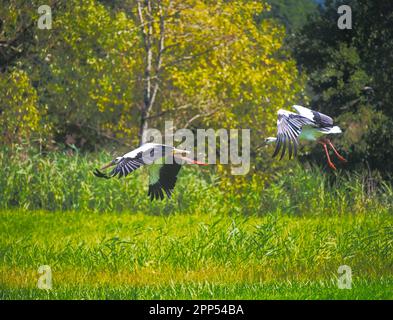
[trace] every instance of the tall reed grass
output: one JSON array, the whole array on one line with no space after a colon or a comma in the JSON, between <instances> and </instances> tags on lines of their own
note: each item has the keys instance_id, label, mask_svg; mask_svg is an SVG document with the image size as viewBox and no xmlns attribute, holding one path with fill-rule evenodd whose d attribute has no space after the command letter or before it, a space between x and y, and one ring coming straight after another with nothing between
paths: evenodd
<instances>
[{"instance_id":1,"label":"tall reed grass","mask_svg":"<svg viewBox=\"0 0 393 320\"><path fill-rule=\"evenodd\" d=\"M71 155L63 152L54 152L44 156L37 153L11 153L3 149L0 153L0 209L20 208L27 209L42 209L51 211L66 210L84 210L158 214L180 213L184 214L201 213L219 214L223 213L264 214L279 213L301 215L341 214L374 210L391 210L393 202L393 188L389 183L381 182L376 192L369 194L364 184L365 180L363 174L347 174L342 171L332 176L316 167L305 169L299 166L275 174L275 178L270 180L270 184L262 185L255 178L230 190L221 186L222 178L216 174L214 166L207 168L187 166L182 169L172 199L168 200L151 202L147 196L147 186L148 174L146 169L138 170L124 179L98 179L92 174L93 168L98 167L112 158L108 153L82 154L75 152ZM233 176L232 183L236 186L237 178ZM250 176L259 174L254 172Z\"/></svg>"},{"instance_id":2,"label":"tall reed grass","mask_svg":"<svg viewBox=\"0 0 393 320\"><path fill-rule=\"evenodd\" d=\"M230 177L217 174L214 166L206 168L188 166L181 170L172 200L150 202L147 196L147 172L139 169L125 179L97 179L91 171L112 158L108 153L86 154L51 153L46 155L4 152L0 154L0 235L0 275L0 299L70 299L145 298L149 299L172 298L206 298L210 299L247 298L267 298L324 299L341 298L362 299L391 298L393 253L392 206L393 191L389 183L381 181L368 188L369 175L341 172L331 175L316 167L306 169L299 166L276 170L268 183L262 184L268 173L255 172L246 177ZM48 292L37 289L37 267L48 264L53 269L54 289ZM337 288L337 268L344 263L353 269L353 290L341 290Z\"/></svg>"}]
</instances>

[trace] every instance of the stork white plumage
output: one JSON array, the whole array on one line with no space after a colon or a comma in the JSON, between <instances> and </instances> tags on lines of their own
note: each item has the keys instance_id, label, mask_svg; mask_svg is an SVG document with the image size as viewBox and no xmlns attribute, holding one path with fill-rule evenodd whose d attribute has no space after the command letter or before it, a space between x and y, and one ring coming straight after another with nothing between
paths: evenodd
<instances>
[{"instance_id":1,"label":"stork white plumage","mask_svg":"<svg viewBox=\"0 0 393 320\"><path fill-rule=\"evenodd\" d=\"M272 143L276 142L276 147L273 156L274 158L280 151L282 146L282 150L280 160L284 157L286 151L286 147L288 147L289 159L292 155L293 150L296 157L298 145L300 140L315 141L321 144L326 154L328 164L332 169L336 170L335 166L332 162L330 158L327 146L330 146L339 160L343 162L348 162L344 157L340 155L330 140L324 137L325 135L342 133L340 127L335 126L332 118L324 114L298 105L294 105L293 108L298 112L296 113L281 109L278 111L277 130L277 137L268 137L266 140L267 143Z\"/></svg>"},{"instance_id":2,"label":"stork white plumage","mask_svg":"<svg viewBox=\"0 0 393 320\"><path fill-rule=\"evenodd\" d=\"M146 143L138 148L121 156L116 158L109 163L103 166L100 170L115 166L115 168L107 175L97 169L93 172L95 176L108 179L117 176L120 178L127 175L144 165L149 165L149 185L148 194L151 200L156 199L164 200L164 192L170 198L176 183L177 177L182 165L186 163L202 165L207 165L184 156L190 151L178 149L168 145L152 143Z\"/></svg>"}]
</instances>

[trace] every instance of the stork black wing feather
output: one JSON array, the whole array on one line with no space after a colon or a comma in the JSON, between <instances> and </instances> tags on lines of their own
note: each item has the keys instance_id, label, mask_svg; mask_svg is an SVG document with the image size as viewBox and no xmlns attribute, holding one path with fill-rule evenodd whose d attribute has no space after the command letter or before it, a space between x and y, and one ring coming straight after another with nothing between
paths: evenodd
<instances>
[{"instance_id":1,"label":"stork black wing feather","mask_svg":"<svg viewBox=\"0 0 393 320\"><path fill-rule=\"evenodd\" d=\"M330 117L322 113L315 111L311 110L313 115L313 119L316 124L320 127L332 127L333 125L333 119Z\"/></svg>"},{"instance_id":2,"label":"stork black wing feather","mask_svg":"<svg viewBox=\"0 0 393 320\"><path fill-rule=\"evenodd\" d=\"M142 159L143 158L123 158L110 173L110 176L115 177L117 174L119 178L120 178L124 176L125 177L130 173L134 171L145 164Z\"/></svg>"},{"instance_id":3,"label":"stork black wing feather","mask_svg":"<svg viewBox=\"0 0 393 320\"><path fill-rule=\"evenodd\" d=\"M159 188L158 190L160 198L160 200L163 200L164 199L164 195L162 189L163 188Z\"/></svg>"},{"instance_id":4,"label":"stork black wing feather","mask_svg":"<svg viewBox=\"0 0 393 320\"><path fill-rule=\"evenodd\" d=\"M169 199L175 186L177 180L177 176L182 166L176 162L174 157L172 163L165 163L160 167L159 172L159 176L158 181L154 181L153 183L149 184L148 197L149 195L151 200L162 200L165 198L163 190Z\"/></svg>"},{"instance_id":5,"label":"stork black wing feather","mask_svg":"<svg viewBox=\"0 0 393 320\"><path fill-rule=\"evenodd\" d=\"M282 138L281 135L278 135L277 138L276 147L274 152L272 156L273 158L279 153L281 146L281 142Z\"/></svg>"},{"instance_id":6,"label":"stork black wing feather","mask_svg":"<svg viewBox=\"0 0 393 320\"><path fill-rule=\"evenodd\" d=\"M114 169L108 175L96 169L92 172L96 177L109 179L109 178L117 176L119 178L127 176L130 173L134 171L145 164L142 159L143 158L124 158L119 161Z\"/></svg>"},{"instance_id":7,"label":"stork black wing feather","mask_svg":"<svg viewBox=\"0 0 393 320\"><path fill-rule=\"evenodd\" d=\"M297 156L297 152L298 142L297 140L293 140L294 154L293 152L294 156L295 158Z\"/></svg>"},{"instance_id":8,"label":"stork black wing feather","mask_svg":"<svg viewBox=\"0 0 393 320\"><path fill-rule=\"evenodd\" d=\"M286 152L286 148L288 147L289 160L292 156L292 154L297 155L298 138L304 125L310 125L315 126L316 124L311 120L307 118L297 114L284 111L280 111L278 114L277 129L277 136L276 147L274 152L273 157L277 156L280 152L281 147L282 148L280 157L280 161L284 157Z\"/></svg>"},{"instance_id":9,"label":"stork black wing feather","mask_svg":"<svg viewBox=\"0 0 393 320\"><path fill-rule=\"evenodd\" d=\"M286 134L283 134L283 139L282 137L283 141L283 146L281 155L280 160L284 157L286 150Z\"/></svg>"},{"instance_id":10,"label":"stork black wing feather","mask_svg":"<svg viewBox=\"0 0 393 320\"><path fill-rule=\"evenodd\" d=\"M290 160L292 156L292 147L291 138L289 134L287 134L288 142L288 154Z\"/></svg>"},{"instance_id":11,"label":"stork black wing feather","mask_svg":"<svg viewBox=\"0 0 393 320\"><path fill-rule=\"evenodd\" d=\"M110 177L104 173L100 171L97 169L96 168L94 172L93 170L93 174L97 177L101 178L110 179Z\"/></svg>"}]
</instances>

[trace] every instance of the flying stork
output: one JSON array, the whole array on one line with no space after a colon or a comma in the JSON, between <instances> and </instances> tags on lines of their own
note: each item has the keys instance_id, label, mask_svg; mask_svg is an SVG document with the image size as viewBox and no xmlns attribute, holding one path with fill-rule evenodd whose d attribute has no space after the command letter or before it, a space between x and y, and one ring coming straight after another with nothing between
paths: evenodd
<instances>
[{"instance_id":1,"label":"flying stork","mask_svg":"<svg viewBox=\"0 0 393 320\"><path fill-rule=\"evenodd\" d=\"M297 105L293 105L293 108L298 112L296 113L281 109L278 111L277 128L277 137L268 137L266 140L267 143L272 143L276 142L276 147L273 156L274 158L280 151L282 146L282 150L280 160L284 157L286 150L288 146L289 160L292 155L292 151L294 151L294 157L297 153L297 148L300 140L315 141L322 145L326 155L328 164L333 170L337 170L330 158L327 146L331 147L334 153L341 162L348 162L344 157L340 155L330 140L324 137L325 135L332 134L338 134L342 133L340 127L334 125L332 118L319 112Z\"/></svg>"},{"instance_id":2,"label":"flying stork","mask_svg":"<svg viewBox=\"0 0 393 320\"><path fill-rule=\"evenodd\" d=\"M149 183L148 194L151 200L156 199L164 200L164 192L170 198L176 183L177 177L182 164L188 163L202 165L208 165L185 157L190 151L178 149L168 145L152 143L146 143L138 148L121 156L116 158L98 170L97 168L93 173L96 177L108 179L112 177L118 176L118 178L124 177L144 165L149 165ZM100 171L110 167L115 166L108 175Z\"/></svg>"}]
</instances>

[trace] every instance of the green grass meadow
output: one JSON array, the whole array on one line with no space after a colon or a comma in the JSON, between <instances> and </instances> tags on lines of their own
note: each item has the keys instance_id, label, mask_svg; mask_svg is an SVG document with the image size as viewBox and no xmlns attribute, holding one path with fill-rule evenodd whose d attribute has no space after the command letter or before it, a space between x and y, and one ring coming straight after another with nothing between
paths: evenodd
<instances>
[{"instance_id":1,"label":"green grass meadow","mask_svg":"<svg viewBox=\"0 0 393 320\"><path fill-rule=\"evenodd\" d=\"M365 196L361 177L339 174L335 182L328 182L324 173L316 169L294 168L292 174L278 177L278 182L264 187L252 182L236 194L218 187L218 179L210 169L199 170L187 168L181 172L173 199L151 203L147 197L143 171L122 180L104 181L94 178L90 170L109 156L103 154L97 159L81 156L53 155L47 158L29 157L24 160L0 157L4 171L0 178L1 193L0 226L0 299L393 299L393 238L392 189L385 184L374 196ZM51 290L37 289L38 269L41 265L50 265L52 272L53 285ZM338 267L346 264L352 268L352 289L338 289Z\"/></svg>"}]
</instances>

